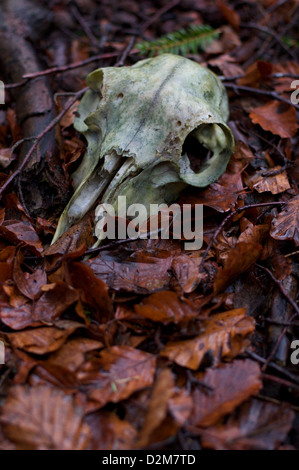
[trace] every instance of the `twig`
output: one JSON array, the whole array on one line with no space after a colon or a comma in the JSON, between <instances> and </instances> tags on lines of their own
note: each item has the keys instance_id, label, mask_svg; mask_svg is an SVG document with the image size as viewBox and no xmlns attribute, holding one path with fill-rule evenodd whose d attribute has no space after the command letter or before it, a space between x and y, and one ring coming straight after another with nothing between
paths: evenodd
<instances>
[{"instance_id":1,"label":"twig","mask_svg":"<svg viewBox=\"0 0 299 470\"><path fill-rule=\"evenodd\" d=\"M80 25L86 34L89 39L91 44L97 48L99 47L99 42L92 32L88 24L85 19L80 13L78 8L77 5L75 6L71 6L71 12L74 17Z\"/></svg>"},{"instance_id":2,"label":"twig","mask_svg":"<svg viewBox=\"0 0 299 470\"><path fill-rule=\"evenodd\" d=\"M204 263L213 244L216 242L217 238L225 226L230 220L234 218L234 216L244 211L252 208L270 206L277 206L282 204L286 204L283 202L270 202L268 203L260 203L248 205L238 208L234 211L229 214L221 223L211 239L202 257L201 264L200 262L199 268L199 272L201 272L203 268L204 264Z\"/></svg>"},{"instance_id":3,"label":"twig","mask_svg":"<svg viewBox=\"0 0 299 470\"><path fill-rule=\"evenodd\" d=\"M244 28L254 29L272 36L285 52L286 52L296 61L296 57L292 51L288 48L285 45L281 39L275 32L270 29L258 25L242 23L239 25Z\"/></svg>"},{"instance_id":4,"label":"twig","mask_svg":"<svg viewBox=\"0 0 299 470\"><path fill-rule=\"evenodd\" d=\"M263 90L256 88L249 87L235 84L227 83L225 83L225 87L228 88L233 89L236 94L238 90L239 91L242 91L261 95L268 96L276 100L286 103L291 106L293 106L298 109L299 109L299 105L293 103L289 100L288 99L281 96L277 93L273 91Z\"/></svg>"},{"instance_id":5,"label":"twig","mask_svg":"<svg viewBox=\"0 0 299 470\"><path fill-rule=\"evenodd\" d=\"M297 391L299 391L299 386L292 383L284 379L268 374L263 373L263 379L278 383L278 384L286 387L291 388Z\"/></svg>"},{"instance_id":6,"label":"twig","mask_svg":"<svg viewBox=\"0 0 299 470\"><path fill-rule=\"evenodd\" d=\"M118 67L123 66L125 61L127 57L130 53L134 45L135 41L135 36L131 36L126 47L125 48L119 60L115 63L115 67Z\"/></svg>"},{"instance_id":7,"label":"twig","mask_svg":"<svg viewBox=\"0 0 299 470\"><path fill-rule=\"evenodd\" d=\"M79 62L74 63L63 66L60 66L54 67L41 71L31 74L27 74L22 77L25 79L31 79L43 76L54 74L61 73L78 68L83 67L86 65L99 60L104 60L110 58L116 57L120 54L116 52L111 53L101 54L100 54L90 57Z\"/></svg>"},{"instance_id":8,"label":"twig","mask_svg":"<svg viewBox=\"0 0 299 470\"><path fill-rule=\"evenodd\" d=\"M12 182L21 172L38 146L40 142L47 134L49 132L58 124L60 120L79 98L84 94L88 87L85 88L76 93L73 98L65 107L49 124L35 139L34 143L26 155L20 166L17 168L0 189L0 198L3 193L9 186Z\"/></svg>"},{"instance_id":9,"label":"twig","mask_svg":"<svg viewBox=\"0 0 299 470\"><path fill-rule=\"evenodd\" d=\"M284 368L273 362L269 362L268 367L274 369L281 374L287 377L294 382L294 383L299 384L299 378L294 375ZM266 359L261 357L256 353L247 349L245 350L246 354L253 359L262 364L266 364Z\"/></svg>"},{"instance_id":10,"label":"twig","mask_svg":"<svg viewBox=\"0 0 299 470\"><path fill-rule=\"evenodd\" d=\"M158 20L159 20L161 16L171 9L178 5L180 2L180 0L175 0L170 3L166 5L160 9L147 21L143 24L142 29L144 31L150 27L148 26L150 26Z\"/></svg>"},{"instance_id":11,"label":"twig","mask_svg":"<svg viewBox=\"0 0 299 470\"><path fill-rule=\"evenodd\" d=\"M299 308L295 301L291 298L284 288L281 283L273 274L269 269L261 265L257 264L255 266L259 269L260 269L267 273L269 277L270 277L280 290L283 295L293 308L298 316L299 316Z\"/></svg>"}]
</instances>

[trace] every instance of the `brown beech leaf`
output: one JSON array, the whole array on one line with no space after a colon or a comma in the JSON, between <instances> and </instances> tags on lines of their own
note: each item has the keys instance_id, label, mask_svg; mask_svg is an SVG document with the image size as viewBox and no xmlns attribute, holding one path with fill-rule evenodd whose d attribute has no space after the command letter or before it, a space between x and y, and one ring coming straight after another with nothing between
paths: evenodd
<instances>
[{"instance_id":1,"label":"brown beech leaf","mask_svg":"<svg viewBox=\"0 0 299 470\"><path fill-rule=\"evenodd\" d=\"M230 283L234 281L236 277L245 272L253 265L255 264L259 257L262 251L262 246L257 243L253 243L239 242L235 248L231 249L224 267L219 269L216 275L214 283L214 294L218 293L225 289Z\"/></svg>"},{"instance_id":2,"label":"brown beech leaf","mask_svg":"<svg viewBox=\"0 0 299 470\"><path fill-rule=\"evenodd\" d=\"M184 293L189 293L194 291L201 281L202 277L202 273L199 272L199 266L202 259L200 255L200 251L196 251L195 253L190 252L189 254L182 253L175 257L172 264L172 270L174 273L176 279L183 290Z\"/></svg>"},{"instance_id":3,"label":"brown beech leaf","mask_svg":"<svg viewBox=\"0 0 299 470\"><path fill-rule=\"evenodd\" d=\"M122 346L113 346L100 352L100 358L84 363L77 373L77 377L79 381L81 390L85 390L89 399L97 402L99 408L110 402L116 403L127 398L133 393L144 388L152 385L154 379L156 360L154 356L148 353L130 347Z\"/></svg>"},{"instance_id":4,"label":"brown beech leaf","mask_svg":"<svg viewBox=\"0 0 299 470\"><path fill-rule=\"evenodd\" d=\"M91 450L127 450L134 447L137 432L133 426L128 421L121 419L114 413L106 411L100 411L100 412L88 414L85 421L91 429L92 435Z\"/></svg>"},{"instance_id":5,"label":"brown beech leaf","mask_svg":"<svg viewBox=\"0 0 299 470\"><path fill-rule=\"evenodd\" d=\"M30 388L18 385L10 389L8 396L3 406L1 420L5 435L21 450L84 450L89 446L91 435L89 426L83 422L83 411L80 407L76 406L72 397L64 395L61 391L46 386Z\"/></svg>"},{"instance_id":6,"label":"brown beech leaf","mask_svg":"<svg viewBox=\"0 0 299 470\"><path fill-rule=\"evenodd\" d=\"M253 175L246 176L245 181L248 186L252 189L254 189L258 192L261 193L269 191L273 194L277 194L285 191L290 189L290 185L286 171L284 171L278 174L274 175L269 174L269 177L265 173L265 169L260 171L256 171ZM270 172L278 170L282 167L278 166L271 168Z\"/></svg>"},{"instance_id":7,"label":"brown beech leaf","mask_svg":"<svg viewBox=\"0 0 299 470\"><path fill-rule=\"evenodd\" d=\"M67 339L76 329L84 327L82 324L67 320L61 320L56 323L57 327L44 327L32 329L15 333L9 333L5 335L14 348L18 348L30 353L41 355L49 353L58 350L64 343Z\"/></svg>"},{"instance_id":8,"label":"brown beech leaf","mask_svg":"<svg viewBox=\"0 0 299 470\"><path fill-rule=\"evenodd\" d=\"M299 196L296 196L288 202L284 210L273 220L271 229L270 234L274 239L281 240L290 240L294 241L295 245L299 247Z\"/></svg>"},{"instance_id":9,"label":"brown beech leaf","mask_svg":"<svg viewBox=\"0 0 299 470\"><path fill-rule=\"evenodd\" d=\"M100 342L89 338L81 337L70 339L57 351L51 355L48 361L51 365L56 365L62 368L71 372L75 371L84 363L85 359L85 353L95 350L103 348L103 344Z\"/></svg>"},{"instance_id":10,"label":"brown beech leaf","mask_svg":"<svg viewBox=\"0 0 299 470\"><path fill-rule=\"evenodd\" d=\"M194 406L190 420L192 425L203 427L208 427L214 424L223 416L230 413L238 406L252 396L258 393L262 386L261 374L259 365L251 360L248 359L244 360L234 360L234 363L223 364L216 368L209 368L206 372L202 372L194 374L196 378L214 390L208 392L199 387L195 388L193 392L193 400Z\"/></svg>"},{"instance_id":11,"label":"brown beech leaf","mask_svg":"<svg viewBox=\"0 0 299 470\"><path fill-rule=\"evenodd\" d=\"M12 279L13 265L15 254L15 247L10 246L0 251L0 292L1 292L3 288L2 286L7 280Z\"/></svg>"},{"instance_id":12,"label":"brown beech leaf","mask_svg":"<svg viewBox=\"0 0 299 470\"><path fill-rule=\"evenodd\" d=\"M266 80L270 78L273 71L273 64L268 62L259 60L255 62L255 63L251 65L245 70L245 74L237 81L238 85L242 85L259 88L261 83Z\"/></svg>"},{"instance_id":13,"label":"brown beech leaf","mask_svg":"<svg viewBox=\"0 0 299 470\"><path fill-rule=\"evenodd\" d=\"M178 323L189 320L197 315L197 313L191 302L186 299L185 301L181 301L177 293L172 291L161 291L151 295L142 301L141 303L134 306L134 310L138 315L156 322L160 322L164 324L174 323Z\"/></svg>"},{"instance_id":14,"label":"brown beech leaf","mask_svg":"<svg viewBox=\"0 0 299 470\"><path fill-rule=\"evenodd\" d=\"M83 263L73 262L70 267L70 272L72 283L75 288L80 289L81 294L81 300L94 308L95 312L94 316L97 321L103 322L109 318L113 311L113 304L108 292L108 287L102 280L97 278L91 268Z\"/></svg>"},{"instance_id":15,"label":"brown beech leaf","mask_svg":"<svg viewBox=\"0 0 299 470\"><path fill-rule=\"evenodd\" d=\"M167 413L168 403L174 393L174 378L172 372L168 369L162 369L159 373L154 385L145 418L144 424L140 432L137 444L137 447L143 447L151 443L151 434L159 427L166 417Z\"/></svg>"},{"instance_id":16,"label":"brown beech leaf","mask_svg":"<svg viewBox=\"0 0 299 470\"><path fill-rule=\"evenodd\" d=\"M160 250L155 253L147 252L138 250L134 253L118 250L118 253L103 252L97 257L90 260L90 267L98 278L103 280L109 287L117 291L124 291L148 294L169 286L170 275L168 271L170 270L173 258L172 254L168 251Z\"/></svg>"},{"instance_id":17,"label":"brown beech leaf","mask_svg":"<svg viewBox=\"0 0 299 470\"><path fill-rule=\"evenodd\" d=\"M214 315L202 322L203 332L194 339L175 342L169 342L161 352L160 355L167 358L183 367L186 367L193 370L197 370L206 354L212 354L215 364L219 363L220 359L232 359L247 348L249 344L248 337L255 329L255 320L251 317L246 317L246 310L241 308Z\"/></svg>"},{"instance_id":18,"label":"brown beech leaf","mask_svg":"<svg viewBox=\"0 0 299 470\"><path fill-rule=\"evenodd\" d=\"M293 411L286 404L280 404L266 403L256 399L252 399L246 403L237 411L236 416L230 416L225 424L220 424L210 428L200 436L203 447L219 450L275 450L285 439L291 428L295 415Z\"/></svg>"},{"instance_id":19,"label":"brown beech leaf","mask_svg":"<svg viewBox=\"0 0 299 470\"><path fill-rule=\"evenodd\" d=\"M269 230L269 225L265 224L261 225L250 225L243 231L239 237L238 242L254 243L258 243L262 244L265 235Z\"/></svg>"},{"instance_id":20,"label":"brown beech leaf","mask_svg":"<svg viewBox=\"0 0 299 470\"><path fill-rule=\"evenodd\" d=\"M18 288L22 294L32 300L36 299L39 295L41 291L41 287L47 283L47 276L46 272L42 269L38 269L32 273L24 272L21 267L22 262L23 264L24 257L20 250L19 250L15 259L13 270L13 278Z\"/></svg>"},{"instance_id":21,"label":"brown beech leaf","mask_svg":"<svg viewBox=\"0 0 299 470\"><path fill-rule=\"evenodd\" d=\"M249 115L254 124L259 124L264 130L272 132L272 134L278 135L282 138L291 138L296 134L298 127L295 108L285 103L274 100L252 110Z\"/></svg>"},{"instance_id":22,"label":"brown beech leaf","mask_svg":"<svg viewBox=\"0 0 299 470\"><path fill-rule=\"evenodd\" d=\"M37 326L41 323L33 319L32 310L32 306L27 303L21 306L12 306L7 303L0 302L0 318L3 323L4 324L14 330L21 330L27 327L32 326Z\"/></svg>"},{"instance_id":23,"label":"brown beech leaf","mask_svg":"<svg viewBox=\"0 0 299 470\"><path fill-rule=\"evenodd\" d=\"M231 8L225 0L216 0L216 4L217 6L220 10L227 21L237 30L239 30L240 21L239 14L232 8Z\"/></svg>"},{"instance_id":24,"label":"brown beech leaf","mask_svg":"<svg viewBox=\"0 0 299 470\"><path fill-rule=\"evenodd\" d=\"M16 220L5 220L0 227L0 236L8 240L14 244L21 244L38 256L39 256L43 250L42 244L37 234L31 224L27 221L23 222Z\"/></svg>"},{"instance_id":25,"label":"brown beech leaf","mask_svg":"<svg viewBox=\"0 0 299 470\"><path fill-rule=\"evenodd\" d=\"M59 281L56 283L44 285L42 289L44 292L38 300L34 305L33 310L33 316L35 320L43 321L49 323L54 321L59 318L64 311L75 302L78 300L79 296L77 291L67 284L61 281Z\"/></svg>"}]
</instances>

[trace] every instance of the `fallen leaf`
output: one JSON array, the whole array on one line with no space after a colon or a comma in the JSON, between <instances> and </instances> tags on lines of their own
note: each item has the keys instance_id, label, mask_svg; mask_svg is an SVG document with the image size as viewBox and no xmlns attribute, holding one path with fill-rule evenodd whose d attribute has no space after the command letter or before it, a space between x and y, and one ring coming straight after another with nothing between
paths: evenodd
<instances>
[{"instance_id":1,"label":"fallen leaf","mask_svg":"<svg viewBox=\"0 0 299 470\"><path fill-rule=\"evenodd\" d=\"M84 416L83 411L80 407L75 405L74 400L71 396L66 396L62 392L51 387L43 386L30 389L24 386L18 385L10 389L8 396L3 406L1 420L5 435L13 442L14 442L19 450L83 450L87 448L90 442L91 436L90 428L83 421Z\"/></svg>"},{"instance_id":2,"label":"fallen leaf","mask_svg":"<svg viewBox=\"0 0 299 470\"><path fill-rule=\"evenodd\" d=\"M43 249L42 244L37 234L32 226L28 221L24 222L21 222L17 220L5 220L0 227L0 236L8 240L14 244L22 244L26 248L31 251L39 257Z\"/></svg>"},{"instance_id":3,"label":"fallen leaf","mask_svg":"<svg viewBox=\"0 0 299 470\"><path fill-rule=\"evenodd\" d=\"M42 327L14 333L7 333L6 336L11 345L15 348L21 349L27 352L39 355L43 355L57 350L64 344L67 339L76 329L84 327L84 325L76 322L63 320L65 321L57 322L58 327Z\"/></svg>"},{"instance_id":4,"label":"fallen leaf","mask_svg":"<svg viewBox=\"0 0 299 470\"><path fill-rule=\"evenodd\" d=\"M21 265L24 261L24 257L21 251L19 250L15 259L13 270L13 278L18 288L23 295L32 300L35 300L39 295L41 291L41 287L47 283L47 276L46 272L42 269L37 269L32 273L24 272L21 267Z\"/></svg>"},{"instance_id":5,"label":"fallen leaf","mask_svg":"<svg viewBox=\"0 0 299 470\"><path fill-rule=\"evenodd\" d=\"M61 281L56 282L58 283L48 284L43 287L44 292L34 305L33 308L33 319L41 321L51 323L58 319L65 310L77 301L79 297L78 292L69 285Z\"/></svg>"},{"instance_id":6,"label":"fallen leaf","mask_svg":"<svg viewBox=\"0 0 299 470\"><path fill-rule=\"evenodd\" d=\"M202 447L219 450L275 450L285 439L291 428L295 415L293 411L285 404L279 404L267 403L253 398L251 401L243 405L235 415L230 416L225 424L220 424L214 427L208 428L201 436Z\"/></svg>"},{"instance_id":7,"label":"fallen leaf","mask_svg":"<svg viewBox=\"0 0 299 470\"><path fill-rule=\"evenodd\" d=\"M181 287L184 293L190 293L194 291L201 281L202 277L202 273L198 270L202 260L200 252L196 251L195 253L187 253L189 254L182 253L175 257L171 267L176 279Z\"/></svg>"},{"instance_id":8,"label":"fallen leaf","mask_svg":"<svg viewBox=\"0 0 299 470\"><path fill-rule=\"evenodd\" d=\"M103 348L103 343L89 338L81 337L77 337L68 340L60 349L52 354L51 355L48 361L51 365L56 365L62 368L71 372L75 372L85 361L85 354L88 352Z\"/></svg>"},{"instance_id":9,"label":"fallen leaf","mask_svg":"<svg viewBox=\"0 0 299 470\"><path fill-rule=\"evenodd\" d=\"M257 243L251 243L241 242L236 245L236 247L231 249L224 267L219 269L216 275L214 283L214 294L218 293L224 290L228 285L234 281L236 277L250 269L250 267L254 265L258 259L262 251L262 246Z\"/></svg>"},{"instance_id":10,"label":"fallen leaf","mask_svg":"<svg viewBox=\"0 0 299 470\"><path fill-rule=\"evenodd\" d=\"M195 317L197 313L191 302L186 299L184 301L180 300L178 294L172 291L160 291L149 296L140 303L135 305L134 309L137 314L154 322L160 322L164 324L174 323L178 323L189 320Z\"/></svg>"},{"instance_id":11,"label":"fallen leaf","mask_svg":"<svg viewBox=\"0 0 299 470\"><path fill-rule=\"evenodd\" d=\"M85 303L94 308L94 313L93 317L99 322L103 322L110 318L113 311L113 304L108 292L108 287L102 280L97 278L92 269L87 265L82 263L72 262L69 269L73 286L81 291L81 300Z\"/></svg>"},{"instance_id":12,"label":"fallen leaf","mask_svg":"<svg viewBox=\"0 0 299 470\"><path fill-rule=\"evenodd\" d=\"M216 4L217 6L220 10L227 21L237 30L239 30L240 20L239 15L235 9L231 8L227 3L225 0L216 0Z\"/></svg>"},{"instance_id":13,"label":"fallen leaf","mask_svg":"<svg viewBox=\"0 0 299 470\"><path fill-rule=\"evenodd\" d=\"M273 238L279 240L290 240L294 241L295 245L299 247L299 196L296 196L288 202L285 208L272 222L270 233Z\"/></svg>"},{"instance_id":14,"label":"fallen leaf","mask_svg":"<svg viewBox=\"0 0 299 470\"><path fill-rule=\"evenodd\" d=\"M168 402L174 393L174 378L171 371L168 369L162 369L159 373L154 385L145 418L144 424L141 430L138 438L137 447L145 447L151 443L151 435L162 423L166 417L167 414Z\"/></svg>"},{"instance_id":15,"label":"fallen leaf","mask_svg":"<svg viewBox=\"0 0 299 470\"><path fill-rule=\"evenodd\" d=\"M85 391L89 399L95 401L98 407L102 407L110 402L116 403L127 398L133 393L153 384L154 378L156 360L154 356L146 352L124 346L112 346L111 348L101 351L99 359L95 359L91 361L85 362L77 372L77 377L80 384L80 388Z\"/></svg>"},{"instance_id":16,"label":"fallen leaf","mask_svg":"<svg viewBox=\"0 0 299 470\"><path fill-rule=\"evenodd\" d=\"M259 107L252 109L249 115L254 124L259 124L264 130L272 132L272 134L278 135L282 138L291 138L296 134L298 127L295 108L285 103L275 100L267 103Z\"/></svg>"},{"instance_id":17,"label":"fallen leaf","mask_svg":"<svg viewBox=\"0 0 299 470\"><path fill-rule=\"evenodd\" d=\"M271 176L272 171L280 170L281 166L278 166L271 168L269 176L267 176L265 170L257 171L251 175L246 175L245 180L246 184L252 189L254 189L259 193L269 191L273 194L278 194L287 190L290 189L290 185L286 171L281 171L283 172Z\"/></svg>"},{"instance_id":18,"label":"fallen leaf","mask_svg":"<svg viewBox=\"0 0 299 470\"><path fill-rule=\"evenodd\" d=\"M91 450L110 450L117 451L130 449L134 447L137 434L135 429L128 421L121 419L114 413L106 411L100 411L100 412L88 414L86 418L86 422L90 428L92 433Z\"/></svg>"},{"instance_id":19,"label":"fallen leaf","mask_svg":"<svg viewBox=\"0 0 299 470\"><path fill-rule=\"evenodd\" d=\"M193 339L167 343L164 349L160 353L161 357L166 357L179 365L193 370L197 370L206 354L211 354L216 365L222 359L232 359L248 347L248 337L254 331L255 323L253 317L246 317L246 310L241 308L214 315L201 323L203 331L200 335Z\"/></svg>"},{"instance_id":20,"label":"fallen leaf","mask_svg":"<svg viewBox=\"0 0 299 470\"><path fill-rule=\"evenodd\" d=\"M190 419L191 425L202 427L208 427L216 423L222 417L232 412L238 406L252 396L258 393L262 386L261 374L259 365L251 360L247 359L245 360L236 360L232 363L228 364L223 364L214 369L210 367L206 372L195 373L195 377L206 385L212 387L213 391L202 390L201 386L193 390L193 399L194 407Z\"/></svg>"},{"instance_id":21,"label":"fallen leaf","mask_svg":"<svg viewBox=\"0 0 299 470\"><path fill-rule=\"evenodd\" d=\"M116 290L148 294L167 287L169 283L170 277L169 271L172 263L173 257L171 253L163 250L160 250L154 253L142 251L137 251L133 253L119 250L117 253L106 252L102 252L100 256L94 258L89 261L89 265L97 277L105 282L109 288Z\"/></svg>"}]
</instances>

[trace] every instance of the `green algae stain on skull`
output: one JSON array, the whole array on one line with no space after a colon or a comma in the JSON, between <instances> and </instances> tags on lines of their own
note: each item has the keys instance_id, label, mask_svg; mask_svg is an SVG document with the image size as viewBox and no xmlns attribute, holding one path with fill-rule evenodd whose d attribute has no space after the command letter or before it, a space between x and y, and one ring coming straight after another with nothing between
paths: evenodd
<instances>
[{"instance_id":1,"label":"green algae stain on skull","mask_svg":"<svg viewBox=\"0 0 299 470\"><path fill-rule=\"evenodd\" d=\"M140 202L147 208L152 203L172 203L186 186L205 187L218 179L225 170L234 148L233 136L227 124L229 112L227 94L222 84L215 74L191 60L171 54L165 54L154 58L140 61L133 66L117 68L109 67L96 70L87 76L87 83L90 88L81 100L74 126L79 132L83 133L87 141L87 150L80 166L73 175L75 193L61 216L53 242L57 240L69 227L80 220L94 204L98 200L103 203L116 204L118 196L126 196L128 205ZM212 153L211 157L205 162L197 173L192 170L188 156L182 149L186 139L191 136Z\"/></svg>"}]
</instances>

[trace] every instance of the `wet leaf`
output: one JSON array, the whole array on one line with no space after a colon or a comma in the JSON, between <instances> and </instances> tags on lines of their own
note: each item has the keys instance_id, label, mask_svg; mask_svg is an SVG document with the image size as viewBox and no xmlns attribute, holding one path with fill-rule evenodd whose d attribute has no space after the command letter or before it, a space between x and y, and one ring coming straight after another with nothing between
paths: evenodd
<instances>
[{"instance_id":1,"label":"wet leaf","mask_svg":"<svg viewBox=\"0 0 299 470\"><path fill-rule=\"evenodd\" d=\"M11 243L16 244L22 243L23 246L37 255L41 255L40 254L43 250L42 244L37 234L34 229L29 222L23 222L15 220L5 220L0 227L0 236L10 241Z\"/></svg>"},{"instance_id":2,"label":"wet leaf","mask_svg":"<svg viewBox=\"0 0 299 470\"><path fill-rule=\"evenodd\" d=\"M151 293L168 286L170 278L168 271L171 267L173 257L171 253L166 251L157 251L157 253L143 252L138 251L133 254L119 251L115 253L104 252L99 256L90 260L90 267L98 278L103 280L112 289L146 294Z\"/></svg>"},{"instance_id":3,"label":"wet leaf","mask_svg":"<svg viewBox=\"0 0 299 470\"><path fill-rule=\"evenodd\" d=\"M246 317L246 310L241 308L214 315L201 323L203 330L201 334L194 339L168 343L165 348L160 354L183 367L186 367L193 370L197 370L206 354L209 353L213 358L214 363L218 364L221 359L232 359L248 347L248 337L254 331L255 323L254 319L250 317Z\"/></svg>"},{"instance_id":4,"label":"wet leaf","mask_svg":"<svg viewBox=\"0 0 299 470\"><path fill-rule=\"evenodd\" d=\"M80 289L82 301L90 306L94 308L95 312L94 316L96 320L102 322L109 319L113 311L113 307L111 299L108 292L108 287L102 280L97 278L91 268L83 263L73 262L70 268L70 272L72 283L75 288Z\"/></svg>"},{"instance_id":5,"label":"wet leaf","mask_svg":"<svg viewBox=\"0 0 299 470\"><path fill-rule=\"evenodd\" d=\"M247 184L251 189L255 189L257 192L262 193L269 190L272 194L278 194L287 190L290 189L290 184L287 175L286 170L278 174L271 176L271 173L278 170L282 167L278 166L270 169L268 177L265 170L261 170L260 172L255 172L252 176L247 176L245 180Z\"/></svg>"},{"instance_id":6,"label":"wet leaf","mask_svg":"<svg viewBox=\"0 0 299 470\"><path fill-rule=\"evenodd\" d=\"M10 391L3 408L1 420L5 434L20 450L83 450L87 448L90 442L91 436L90 428L83 421L83 412L81 408L76 406L72 397L64 395L61 391L45 386L31 389L24 386L14 386Z\"/></svg>"},{"instance_id":7,"label":"wet leaf","mask_svg":"<svg viewBox=\"0 0 299 470\"><path fill-rule=\"evenodd\" d=\"M146 415L144 424L140 432L137 445L139 447L147 446L151 441L151 435L162 423L166 417L167 413L168 403L174 393L174 377L169 369L165 369L160 371L154 385L151 396Z\"/></svg>"},{"instance_id":8,"label":"wet leaf","mask_svg":"<svg viewBox=\"0 0 299 470\"><path fill-rule=\"evenodd\" d=\"M57 322L58 327L45 327L37 328L15 333L10 333L6 335L9 341L14 348L18 348L30 353L41 355L49 353L58 350L65 342L70 335L77 329L84 326L79 323L68 321Z\"/></svg>"},{"instance_id":9,"label":"wet leaf","mask_svg":"<svg viewBox=\"0 0 299 470\"><path fill-rule=\"evenodd\" d=\"M34 304L33 311L33 315L35 320L37 320L49 323L53 322L58 319L65 310L75 302L78 300L79 296L77 291L67 284L61 281L60 282L45 285L42 289L43 293L36 303Z\"/></svg>"},{"instance_id":10,"label":"wet leaf","mask_svg":"<svg viewBox=\"0 0 299 470\"><path fill-rule=\"evenodd\" d=\"M13 272L13 278L18 288L23 295L32 300L36 299L39 295L42 287L47 283L47 277L46 272L42 269L38 269L32 273L24 272L21 267L24 258L20 250L17 255L14 263Z\"/></svg>"},{"instance_id":11,"label":"wet leaf","mask_svg":"<svg viewBox=\"0 0 299 470\"><path fill-rule=\"evenodd\" d=\"M253 398L251 401L243 405L236 415L232 415L225 424L220 424L214 427L210 427L201 437L203 447L219 450L274 450L284 441L291 428L295 416L293 411L285 404L279 404L267 403Z\"/></svg>"},{"instance_id":12,"label":"wet leaf","mask_svg":"<svg viewBox=\"0 0 299 470\"><path fill-rule=\"evenodd\" d=\"M229 284L233 282L236 277L245 272L252 266L256 263L260 255L262 250L262 246L257 243L253 243L239 242L230 252L228 256L224 267L219 269L216 275L214 285L214 294L218 293L225 289Z\"/></svg>"},{"instance_id":13,"label":"wet leaf","mask_svg":"<svg viewBox=\"0 0 299 470\"><path fill-rule=\"evenodd\" d=\"M262 386L260 369L258 364L250 360L236 360L230 364L223 364L215 369L209 369L204 373L198 373L194 375L206 385L213 388L213 391L206 391L199 387L194 390L193 397L194 408L190 420L193 425L203 427L207 427L214 424L223 416L233 411L239 405L253 395L257 394Z\"/></svg>"},{"instance_id":14,"label":"wet leaf","mask_svg":"<svg viewBox=\"0 0 299 470\"><path fill-rule=\"evenodd\" d=\"M86 420L87 423L91 429L92 434L91 450L127 450L134 447L137 433L134 427L127 421L119 418L115 413L104 411L100 411L100 412L87 415Z\"/></svg>"},{"instance_id":15,"label":"wet leaf","mask_svg":"<svg viewBox=\"0 0 299 470\"><path fill-rule=\"evenodd\" d=\"M78 370L77 375L81 389L85 391L89 399L95 401L99 408L110 402L116 403L127 398L136 391L152 385L154 379L155 367L155 357L148 353L132 348L124 346L115 346L101 351L100 358L87 362Z\"/></svg>"},{"instance_id":16,"label":"wet leaf","mask_svg":"<svg viewBox=\"0 0 299 470\"><path fill-rule=\"evenodd\" d=\"M174 323L178 323L189 320L195 317L197 313L191 302L186 299L183 302L176 293L172 291L161 291L151 295L145 299L139 304L135 305L134 309L137 314L143 317L151 320L155 322L160 322L164 324Z\"/></svg>"}]
</instances>

